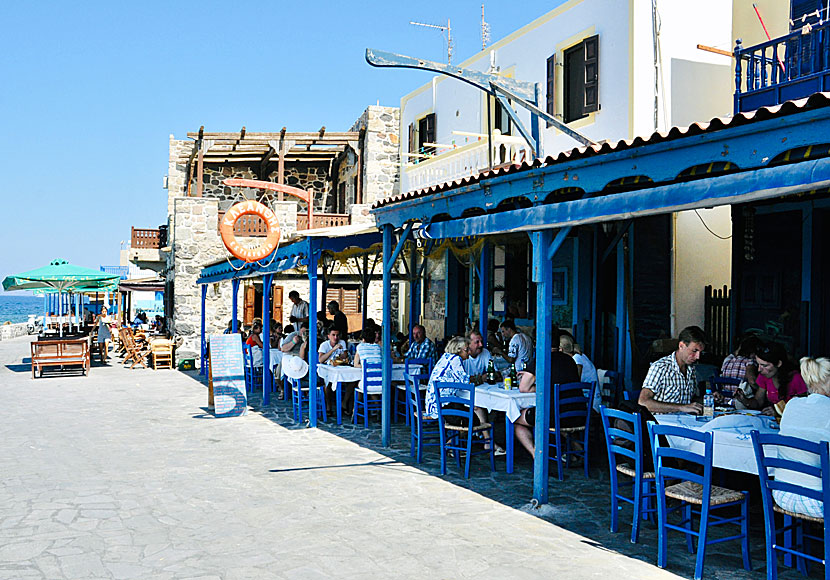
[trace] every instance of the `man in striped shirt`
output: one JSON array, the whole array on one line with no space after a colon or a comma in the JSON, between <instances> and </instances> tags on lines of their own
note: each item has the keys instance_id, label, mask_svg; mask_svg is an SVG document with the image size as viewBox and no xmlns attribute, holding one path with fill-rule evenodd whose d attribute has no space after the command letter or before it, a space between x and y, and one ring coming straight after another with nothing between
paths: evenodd
<instances>
[{"instance_id":1,"label":"man in striped shirt","mask_svg":"<svg viewBox=\"0 0 830 580\"><path fill-rule=\"evenodd\" d=\"M705 333L695 325L682 330L678 339L679 344L676 351L652 363L647 375L643 383L638 402L652 413L669 413L682 412L696 414L702 413L702 404L693 400L698 394L697 380L695 366L705 347Z\"/></svg>"}]
</instances>

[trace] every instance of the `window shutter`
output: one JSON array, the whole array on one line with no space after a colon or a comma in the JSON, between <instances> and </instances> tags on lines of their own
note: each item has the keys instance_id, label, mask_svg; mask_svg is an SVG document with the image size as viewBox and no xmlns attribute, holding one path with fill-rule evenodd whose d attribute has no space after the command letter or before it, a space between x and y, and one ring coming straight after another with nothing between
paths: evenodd
<instances>
[{"instance_id":1,"label":"window shutter","mask_svg":"<svg viewBox=\"0 0 830 580\"><path fill-rule=\"evenodd\" d=\"M426 131L427 135L424 141L427 142L434 143L437 141L436 130L436 113L431 113L426 116Z\"/></svg>"},{"instance_id":2,"label":"window shutter","mask_svg":"<svg viewBox=\"0 0 830 580\"><path fill-rule=\"evenodd\" d=\"M356 289L343 289L342 311L346 314L353 314L361 312L360 295L360 290Z\"/></svg>"},{"instance_id":3,"label":"window shutter","mask_svg":"<svg viewBox=\"0 0 830 580\"><path fill-rule=\"evenodd\" d=\"M547 59L546 71L546 112L553 117L555 114L555 73L556 55L555 53ZM550 123L545 124L548 128L552 126Z\"/></svg>"},{"instance_id":4,"label":"window shutter","mask_svg":"<svg viewBox=\"0 0 830 580\"><path fill-rule=\"evenodd\" d=\"M408 144L408 153L415 153L417 152L415 127L414 123L409 123ZM409 158L409 162L413 162L414 158Z\"/></svg>"},{"instance_id":5,"label":"window shutter","mask_svg":"<svg viewBox=\"0 0 830 580\"><path fill-rule=\"evenodd\" d=\"M599 69L598 48L599 50L598 36L586 38L583 42L584 54L584 91L583 114L598 111L600 107L598 99L599 77Z\"/></svg>"},{"instance_id":6,"label":"window shutter","mask_svg":"<svg viewBox=\"0 0 830 580\"><path fill-rule=\"evenodd\" d=\"M244 294L243 325L251 325L255 316L256 288L251 285L245 287Z\"/></svg>"}]
</instances>

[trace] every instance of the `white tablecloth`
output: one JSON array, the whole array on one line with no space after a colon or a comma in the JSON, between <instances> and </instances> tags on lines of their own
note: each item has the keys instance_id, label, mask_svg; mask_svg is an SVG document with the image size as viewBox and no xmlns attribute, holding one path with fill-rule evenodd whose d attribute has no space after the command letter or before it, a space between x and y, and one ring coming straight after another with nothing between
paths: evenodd
<instances>
[{"instance_id":1,"label":"white tablecloth","mask_svg":"<svg viewBox=\"0 0 830 580\"><path fill-rule=\"evenodd\" d=\"M322 378L328 385L331 385L333 390L336 390L338 382L361 382L363 369L359 367L344 365L337 366L324 364L318 364L317 368L318 376ZM392 381L404 381L405 364L401 363L395 363L392 369ZM416 372L420 372L420 366L410 365L410 369ZM373 393L381 393L380 389L369 389Z\"/></svg>"},{"instance_id":2,"label":"white tablecloth","mask_svg":"<svg viewBox=\"0 0 830 580\"><path fill-rule=\"evenodd\" d=\"M480 385L476 387L475 402L475 406L493 410L504 411L512 424L520 416L522 408L535 407L536 401L536 392L522 393L518 389L506 390L503 388L503 384L497 384L495 385Z\"/></svg>"},{"instance_id":3,"label":"white tablecloth","mask_svg":"<svg viewBox=\"0 0 830 580\"><path fill-rule=\"evenodd\" d=\"M749 473L757 474L757 467L750 434L751 430L757 430L761 433L776 433L779 425L770 417L758 414L738 414L724 415L708 421L698 420L697 416L686 414L655 414L658 424L680 426L704 432L714 432L713 465L716 467ZM668 437L669 444L673 447L703 454L703 445L699 442L677 437Z\"/></svg>"}]
</instances>

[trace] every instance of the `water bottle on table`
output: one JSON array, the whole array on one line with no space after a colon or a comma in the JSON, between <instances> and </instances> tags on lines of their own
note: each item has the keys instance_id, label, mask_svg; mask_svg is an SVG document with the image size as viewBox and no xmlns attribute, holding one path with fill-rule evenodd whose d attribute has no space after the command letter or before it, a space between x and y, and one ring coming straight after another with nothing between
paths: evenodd
<instances>
[{"instance_id":1,"label":"water bottle on table","mask_svg":"<svg viewBox=\"0 0 830 580\"><path fill-rule=\"evenodd\" d=\"M714 416L714 397L711 388L707 388L703 400L703 416L711 418Z\"/></svg>"}]
</instances>

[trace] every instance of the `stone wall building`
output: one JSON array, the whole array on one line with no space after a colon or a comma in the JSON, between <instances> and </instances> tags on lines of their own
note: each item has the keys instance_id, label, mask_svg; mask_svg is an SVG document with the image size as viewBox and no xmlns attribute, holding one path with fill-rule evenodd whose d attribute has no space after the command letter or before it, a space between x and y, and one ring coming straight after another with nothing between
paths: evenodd
<instances>
[{"instance_id":1,"label":"stone wall building","mask_svg":"<svg viewBox=\"0 0 830 580\"><path fill-rule=\"evenodd\" d=\"M168 176L168 241L166 249L166 310L169 330L183 342L177 353L178 358L198 358L201 321L201 291L196 282L202 267L229 257L218 233L219 217L234 204L245 199L255 199L269 206L278 215L284 242L303 229L360 223L375 223L367 211L375 201L399 193L399 108L370 106L348 132L333 133L322 130L306 133L249 133L244 128L238 133L189 132L187 140L170 137ZM229 323L232 300L230 282L209 285L206 300L206 324L208 333L221 333ZM223 181L229 177L281 183L312 192L314 207L313 224L308 224L306 201L268 191L226 186ZM308 296L308 280L304 272L289 271L276 276L273 285L281 287L283 299L274 312L282 308L282 322L287 324L291 306L288 293L296 289L304 298ZM262 280L241 283L238 298L240 320L261 315ZM358 286L351 268L334 269L328 286L335 291ZM380 282L372 282L368 295L367 317L380 319L382 295ZM237 236L255 243L259 224L249 222L236 227Z\"/></svg>"}]
</instances>

